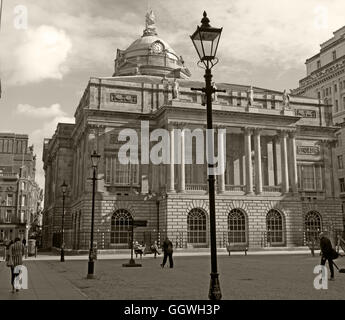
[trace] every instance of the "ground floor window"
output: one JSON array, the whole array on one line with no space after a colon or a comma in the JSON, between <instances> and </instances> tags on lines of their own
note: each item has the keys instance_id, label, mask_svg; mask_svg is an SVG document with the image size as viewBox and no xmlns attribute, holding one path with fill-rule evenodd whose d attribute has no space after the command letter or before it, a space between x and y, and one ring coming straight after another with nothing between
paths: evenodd
<instances>
[{"instance_id":1,"label":"ground floor window","mask_svg":"<svg viewBox=\"0 0 345 320\"><path fill-rule=\"evenodd\" d=\"M268 213L266 217L267 237L267 242L270 244L274 245L283 244L284 240L283 233L283 219L281 213L278 211L273 209L268 212Z\"/></svg>"},{"instance_id":2,"label":"ground floor window","mask_svg":"<svg viewBox=\"0 0 345 320\"><path fill-rule=\"evenodd\" d=\"M188 243L193 244L206 244L207 240L206 234L207 230L206 218L206 214L203 210L196 208L197 209L192 209L188 214L187 220L188 236L187 234L188 242Z\"/></svg>"},{"instance_id":3,"label":"ground floor window","mask_svg":"<svg viewBox=\"0 0 345 320\"><path fill-rule=\"evenodd\" d=\"M234 210L231 210L228 216L228 242L231 244L235 243L237 244L242 243L242 244L247 242L246 239L246 220L245 215L241 210L237 209L232 209Z\"/></svg>"},{"instance_id":4,"label":"ground floor window","mask_svg":"<svg viewBox=\"0 0 345 320\"><path fill-rule=\"evenodd\" d=\"M317 241L320 231L321 233L322 228L321 217L319 213L315 211L311 211L306 214L304 224L305 222L305 238L306 242L311 242L312 240Z\"/></svg>"},{"instance_id":5,"label":"ground floor window","mask_svg":"<svg viewBox=\"0 0 345 320\"><path fill-rule=\"evenodd\" d=\"M131 231L132 221L133 219L131 215L128 211L123 209L119 209L113 214L111 222L111 244L130 244Z\"/></svg>"}]
</instances>

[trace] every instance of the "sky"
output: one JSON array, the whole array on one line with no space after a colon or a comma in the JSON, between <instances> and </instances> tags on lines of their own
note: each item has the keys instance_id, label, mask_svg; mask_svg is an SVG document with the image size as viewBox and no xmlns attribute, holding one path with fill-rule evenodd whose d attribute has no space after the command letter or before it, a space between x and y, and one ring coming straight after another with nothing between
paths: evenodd
<instances>
[{"instance_id":1,"label":"sky","mask_svg":"<svg viewBox=\"0 0 345 320\"><path fill-rule=\"evenodd\" d=\"M3 0L2 24L0 34L0 74L2 81L2 97L0 101L0 132L27 133L37 155L37 181L43 188L44 180L42 157L43 139L52 137L58 122L74 123L74 113L90 77L112 76L117 48L125 49L142 34L145 24L145 15L149 8L155 12L158 35L168 43L184 60L194 79L202 79L203 71L197 67L197 55L189 37L199 24L205 9L213 27L224 27L217 54L220 63L213 69L213 81L257 86L281 91L298 87L298 80L305 76L305 60L318 52L322 43L333 36L333 32L345 25L345 0L187 0L53 0Z\"/></svg>"}]
</instances>

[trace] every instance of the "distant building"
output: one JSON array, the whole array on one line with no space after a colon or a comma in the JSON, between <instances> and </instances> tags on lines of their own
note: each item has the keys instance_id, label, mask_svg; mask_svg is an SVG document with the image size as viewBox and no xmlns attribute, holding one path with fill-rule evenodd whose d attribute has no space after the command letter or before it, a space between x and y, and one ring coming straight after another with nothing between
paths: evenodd
<instances>
[{"instance_id":1,"label":"distant building","mask_svg":"<svg viewBox=\"0 0 345 320\"><path fill-rule=\"evenodd\" d=\"M101 156L98 172L95 212L95 238L99 249L128 248L133 220L147 220L147 226L135 228L135 239L149 244L168 236L177 247L208 247L209 243L207 164L197 163L196 138L191 139L188 133L174 135L178 129L200 129L204 133L206 118L203 94L189 89L204 86L203 80L193 81L182 60L166 42L159 38L152 25L144 30L144 34L125 50L118 51L113 77L91 78L75 112L75 124L59 123L53 137L44 141L43 159L46 181L43 220L43 239L45 247L57 246L62 222L62 199L61 186L64 180L69 186L66 198L65 239L67 248L89 249L91 224L92 172L90 155L96 150ZM330 106L317 99L292 95L282 92L235 84L217 83L217 88L227 91L213 96L213 122L220 135L216 147L217 153L225 158L226 172L217 176L216 190L217 245L223 247L228 243L253 247L280 246L301 246L316 238L321 230L342 232L344 227L338 184L335 180L336 161L334 154L335 132L339 129L332 124ZM118 152L125 142L118 138L121 130L127 129L138 134L138 144L144 143L151 150L158 142L145 142L144 130L154 135L160 127L167 130L170 138L163 143L169 150L167 162L162 164L144 163L145 151L139 148L139 163L122 164L118 158ZM226 137L226 148L219 148ZM192 161L188 164L188 152Z\"/></svg>"},{"instance_id":2,"label":"distant building","mask_svg":"<svg viewBox=\"0 0 345 320\"><path fill-rule=\"evenodd\" d=\"M334 124L342 128L336 133L338 139L335 151L336 165L336 172L335 179L340 191L340 195L343 200L343 210L345 213L345 26L334 32L333 37L320 45L320 52L306 60L306 68L307 76L299 81L299 87L292 92L296 94L319 99L322 103L327 104L332 106L332 113Z\"/></svg>"},{"instance_id":3,"label":"distant building","mask_svg":"<svg viewBox=\"0 0 345 320\"><path fill-rule=\"evenodd\" d=\"M42 199L42 192L35 181L36 163L33 147L28 147L28 136L19 134L7 133L0 133L0 242L7 240L12 240L16 237L28 240L31 225L39 223L40 217L40 207Z\"/></svg>"}]
</instances>

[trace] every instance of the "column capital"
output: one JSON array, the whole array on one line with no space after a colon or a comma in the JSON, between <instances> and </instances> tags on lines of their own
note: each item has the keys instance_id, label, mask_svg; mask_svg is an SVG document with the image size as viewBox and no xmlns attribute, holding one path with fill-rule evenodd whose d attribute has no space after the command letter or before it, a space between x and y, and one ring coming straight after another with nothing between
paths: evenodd
<instances>
[{"instance_id":1,"label":"column capital","mask_svg":"<svg viewBox=\"0 0 345 320\"><path fill-rule=\"evenodd\" d=\"M253 132L254 128L252 127L244 127L240 129L246 134L250 134L249 135L253 134Z\"/></svg>"},{"instance_id":2,"label":"column capital","mask_svg":"<svg viewBox=\"0 0 345 320\"><path fill-rule=\"evenodd\" d=\"M289 130L287 131L289 138L294 139L292 138L296 138L296 130Z\"/></svg>"},{"instance_id":3,"label":"column capital","mask_svg":"<svg viewBox=\"0 0 345 320\"><path fill-rule=\"evenodd\" d=\"M319 142L321 146L328 148L335 148L336 146L337 140L323 139L322 138Z\"/></svg>"},{"instance_id":4,"label":"column capital","mask_svg":"<svg viewBox=\"0 0 345 320\"><path fill-rule=\"evenodd\" d=\"M255 136L256 136L260 135L263 130L263 128L259 127L255 127L254 129L253 127L253 132Z\"/></svg>"}]
</instances>

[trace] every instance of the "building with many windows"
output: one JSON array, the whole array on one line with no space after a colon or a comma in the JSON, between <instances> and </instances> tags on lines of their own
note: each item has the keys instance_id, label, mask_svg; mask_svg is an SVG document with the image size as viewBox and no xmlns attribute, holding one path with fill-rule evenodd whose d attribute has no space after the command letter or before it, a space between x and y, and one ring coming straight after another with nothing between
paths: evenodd
<instances>
[{"instance_id":1,"label":"building with many windows","mask_svg":"<svg viewBox=\"0 0 345 320\"><path fill-rule=\"evenodd\" d=\"M345 154L345 76L345 26L334 32L333 37L322 44L319 53L306 60L306 77L299 81L299 87L292 92L296 94L320 99L324 103L332 106L332 113L334 124L342 128L336 133L337 141L335 153L337 170L335 178L339 185L341 198L343 199L344 207L343 211L345 212L345 188L344 184L345 174L344 166Z\"/></svg>"},{"instance_id":2,"label":"building with many windows","mask_svg":"<svg viewBox=\"0 0 345 320\"><path fill-rule=\"evenodd\" d=\"M194 81L182 60L166 42L158 37L154 25L147 23L143 35L126 49L118 51L113 76L106 78L91 78L75 112L75 124L59 123L53 137L44 141L43 159L46 181L43 221L43 239L45 247L57 246L62 223L62 195L60 187L64 181L69 185L66 197L65 236L66 247L77 249L88 249L90 240L92 184L91 154L95 151L101 155L97 173L95 216L95 238L99 249L124 248L129 246L131 226L135 220L147 220L147 226L135 228L135 239L149 244L168 236L177 247L207 247L209 243L207 164L205 160L205 143L206 113L203 94L189 89L204 86L202 81ZM331 106L316 98L303 97L255 87L223 83L216 83L217 88L226 90L213 96L213 120L216 131L216 153L219 161L225 163L225 171L218 173L216 187L217 245L222 248L228 243L253 247L280 246L302 246L316 237L321 230L343 232L344 222L336 177L337 165L334 149L338 127L333 127ZM119 161L130 154L132 162Z\"/></svg>"},{"instance_id":3,"label":"building with many windows","mask_svg":"<svg viewBox=\"0 0 345 320\"><path fill-rule=\"evenodd\" d=\"M40 207L42 199L42 193L39 187L35 181L36 162L32 147L28 147L28 136L19 134L7 133L0 133L0 242L7 240L14 240L15 237L28 240L31 224L39 224Z\"/></svg>"}]
</instances>

